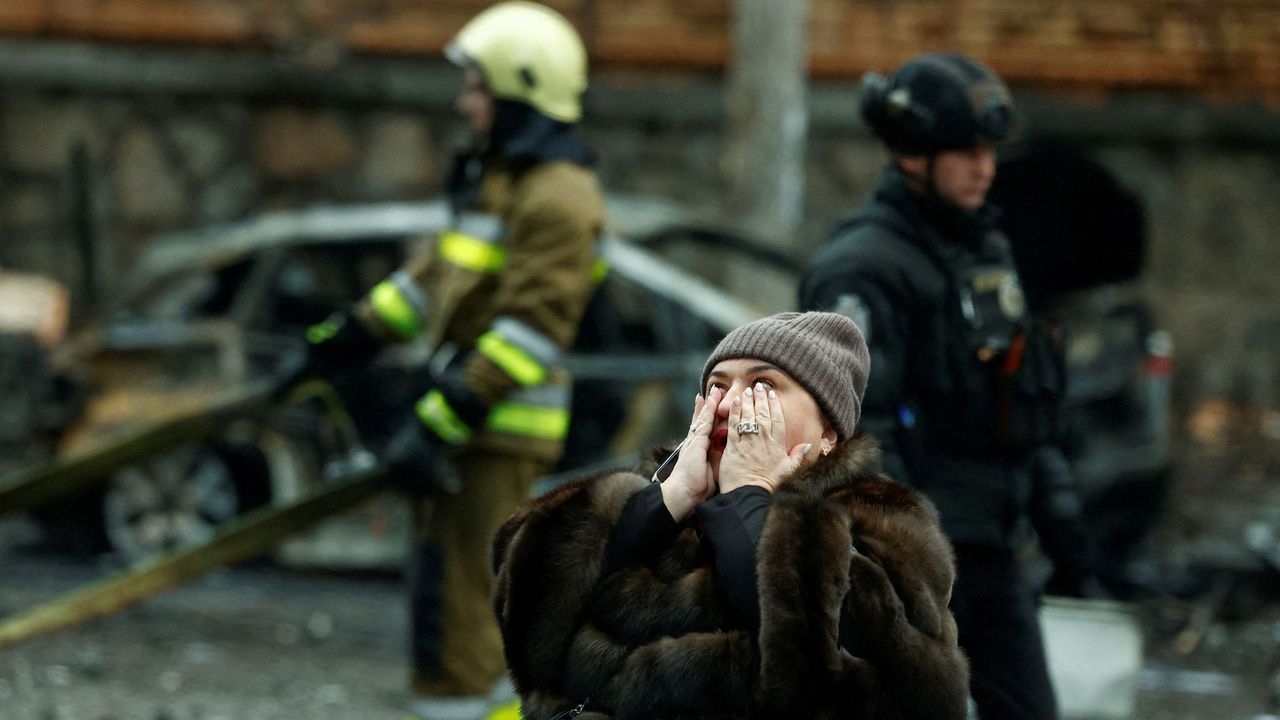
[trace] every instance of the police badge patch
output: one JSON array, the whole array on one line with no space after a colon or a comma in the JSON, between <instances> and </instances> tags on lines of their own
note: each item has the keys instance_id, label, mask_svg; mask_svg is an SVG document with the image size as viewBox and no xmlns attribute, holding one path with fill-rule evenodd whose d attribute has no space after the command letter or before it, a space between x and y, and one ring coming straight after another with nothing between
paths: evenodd
<instances>
[{"instance_id":1,"label":"police badge patch","mask_svg":"<svg viewBox=\"0 0 1280 720\"><path fill-rule=\"evenodd\" d=\"M866 342L871 343L871 335L870 312L865 302L857 294L841 294L831 311L845 316L851 319L861 331Z\"/></svg>"}]
</instances>

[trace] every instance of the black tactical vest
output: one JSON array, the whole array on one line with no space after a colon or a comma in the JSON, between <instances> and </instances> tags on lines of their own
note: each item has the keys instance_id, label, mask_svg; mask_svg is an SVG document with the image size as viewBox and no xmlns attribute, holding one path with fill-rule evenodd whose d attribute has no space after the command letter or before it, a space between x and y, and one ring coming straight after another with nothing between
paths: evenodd
<instances>
[{"instance_id":1,"label":"black tactical vest","mask_svg":"<svg viewBox=\"0 0 1280 720\"><path fill-rule=\"evenodd\" d=\"M1051 440L1057 432L1058 412L1065 386L1062 330L1057 324L1034 319L1030 314L1006 238L993 229L974 244L944 241L931 228L915 228L914 238L903 237L903 219L889 209L872 205L864 208L843 224L838 232L842 234L866 223L886 229L877 238L894 246L893 251L913 273L933 275L913 284L918 288L942 288L947 297L918 304L925 308L941 308L940 317L912 317L905 391L911 406L903 408L902 423L920 427L903 429L917 436L902 450L980 456L1017 454Z\"/></svg>"}]
</instances>

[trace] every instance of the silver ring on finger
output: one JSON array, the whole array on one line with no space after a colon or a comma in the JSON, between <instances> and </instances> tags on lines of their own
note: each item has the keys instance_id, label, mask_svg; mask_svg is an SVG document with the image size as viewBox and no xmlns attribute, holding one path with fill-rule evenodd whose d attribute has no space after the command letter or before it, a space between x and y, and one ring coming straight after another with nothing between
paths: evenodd
<instances>
[{"instance_id":1,"label":"silver ring on finger","mask_svg":"<svg viewBox=\"0 0 1280 720\"><path fill-rule=\"evenodd\" d=\"M750 434L758 434L760 431L760 427L758 423L753 421L749 421L747 422L741 422L737 424L736 429L739 435Z\"/></svg>"}]
</instances>

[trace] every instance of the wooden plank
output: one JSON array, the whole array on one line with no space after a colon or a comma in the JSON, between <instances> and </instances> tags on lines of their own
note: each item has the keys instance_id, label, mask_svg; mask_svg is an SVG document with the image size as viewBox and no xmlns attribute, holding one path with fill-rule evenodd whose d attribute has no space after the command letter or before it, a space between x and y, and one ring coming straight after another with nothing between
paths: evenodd
<instances>
[{"instance_id":1,"label":"wooden plank","mask_svg":"<svg viewBox=\"0 0 1280 720\"><path fill-rule=\"evenodd\" d=\"M120 611L197 579L215 568L231 565L260 554L290 535L305 529L337 513L347 510L381 490L382 468L373 467L320 487L307 497L289 506L260 508L232 522L207 543L144 562L103 581L75 591L28 611L0 621L0 649Z\"/></svg>"}]
</instances>

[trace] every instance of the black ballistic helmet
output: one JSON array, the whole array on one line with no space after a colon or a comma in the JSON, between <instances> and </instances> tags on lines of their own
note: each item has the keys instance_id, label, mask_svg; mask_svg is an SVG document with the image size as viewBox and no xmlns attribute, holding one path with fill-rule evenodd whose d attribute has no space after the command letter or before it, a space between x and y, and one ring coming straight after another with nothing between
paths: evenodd
<instances>
[{"instance_id":1,"label":"black ballistic helmet","mask_svg":"<svg viewBox=\"0 0 1280 720\"><path fill-rule=\"evenodd\" d=\"M929 53L913 58L887 78L872 72L864 76L860 104L862 117L875 135L881 139L893 153L903 155L932 155L942 151L965 149L981 144L995 144L1009 137L1014 121L1014 109L1008 89L1000 78L984 65L964 56L948 53Z\"/></svg>"}]
</instances>

